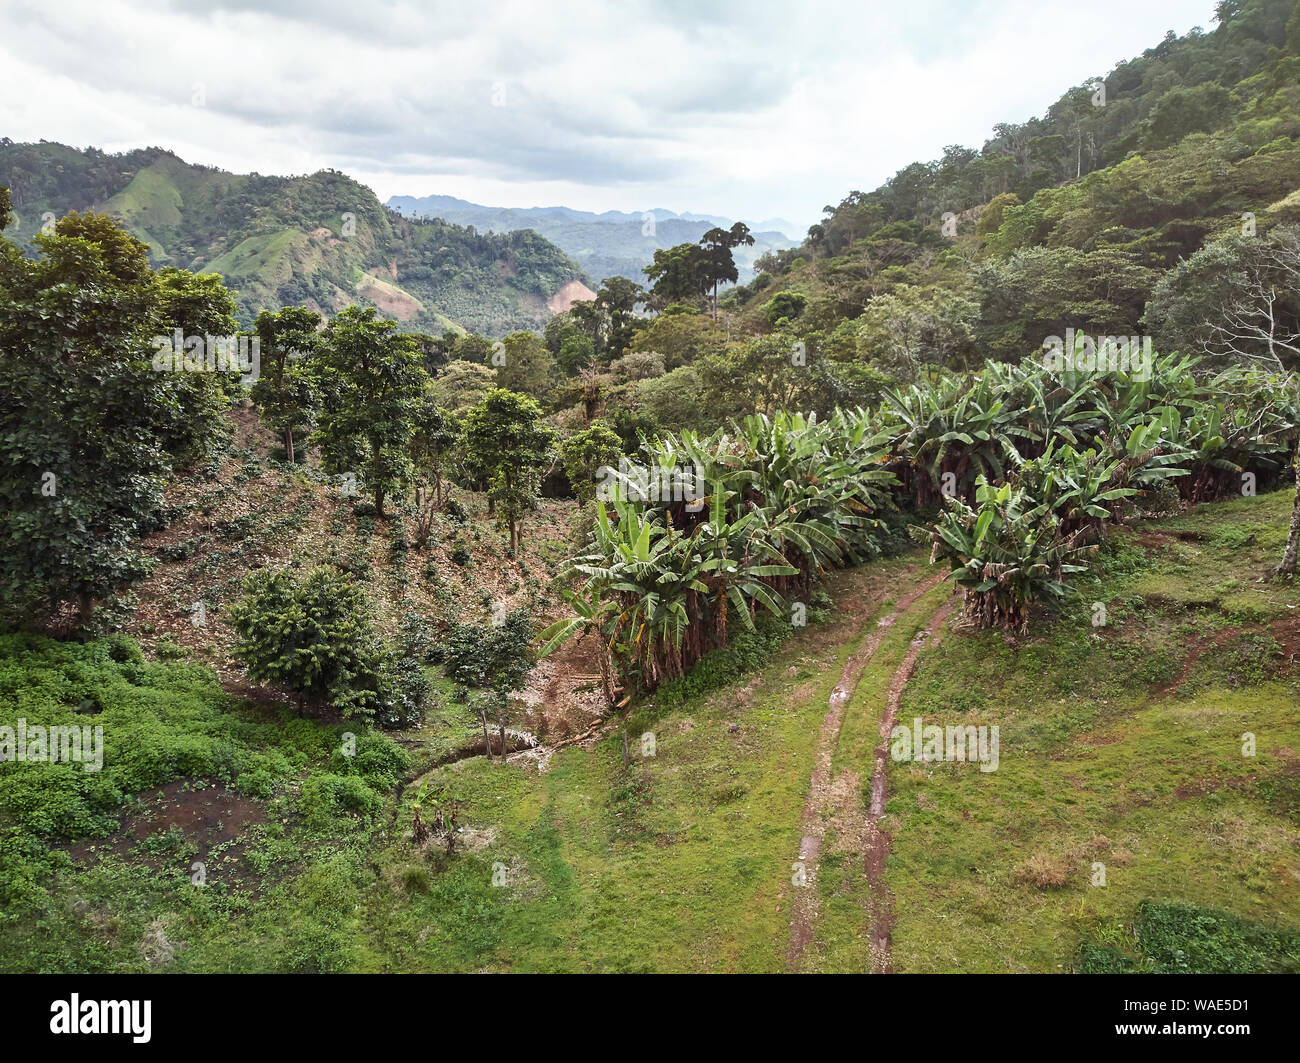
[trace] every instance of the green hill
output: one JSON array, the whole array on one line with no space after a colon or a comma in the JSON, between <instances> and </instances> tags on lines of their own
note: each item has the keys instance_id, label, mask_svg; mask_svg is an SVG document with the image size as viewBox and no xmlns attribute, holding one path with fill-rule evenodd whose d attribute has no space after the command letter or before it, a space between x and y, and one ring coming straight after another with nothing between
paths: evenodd
<instances>
[{"instance_id":1,"label":"green hill","mask_svg":"<svg viewBox=\"0 0 1300 1063\"><path fill-rule=\"evenodd\" d=\"M566 283L586 279L582 269L546 239L531 231L491 234L444 222L406 219L380 204L370 189L334 170L296 177L241 175L187 163L163 149L151 148L115 155L53 143L23 144L0 139L0 185L9 186L18 217L15 238L27 244L48 216L60 217L71 210L96 209L114 216L151 248L152 263L220 273L237 293L245 325L263 308L304 303L329 314L351 303L372 304L411 329L438 331L455 326L497 337L515 329L541 327L552 315L546 304Z\"/></svg>"},{"instance_id":2,"label":"green hill","mask_svg":"<svg viewBox=\"0 0 1300 1063\"><path fill-rule=\"evenodd\" d=\"M1210 242L1237 232L1253 234L1300 221L1300 7L1291 0L1237 0L1219 5L1215 29L1174 36L1062 95L1042 117L999 125L979 151L952 144L937 161L911 163L873 192L852 191L812 227L802 246L760 258L758 278L732 295L732 306L752 330L765 332L778 313L767 306L779 291L802 295L805 303L794 326L807 339L828 341L832 358L855 356L891 369L891 338L919 333L930 364L975 365L988 356L1015 362L1070 325L1126 334L1151 333L1163 348L1188 347L1186 333L1170 327L1153 299L1162 276Z\"/></svg>"}]
</instances>

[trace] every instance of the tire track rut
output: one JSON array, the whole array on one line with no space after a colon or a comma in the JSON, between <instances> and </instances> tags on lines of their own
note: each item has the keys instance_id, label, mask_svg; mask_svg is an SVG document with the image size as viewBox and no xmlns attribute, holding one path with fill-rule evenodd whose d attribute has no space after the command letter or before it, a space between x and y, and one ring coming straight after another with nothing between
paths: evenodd
<instances>
[{"instance_id":1,"label":"tire track rut","mask_svg":"<svg viewBox=\"0 0 1300 1063\"><path fill-rule=\"evenodd\" d=\"M892 973L891 939L893 922L892 899L884 883L885 867L892 840L890 832L880 829L887 798L887 778L890 734L895 725L902 693L915 668L916 661L923 648L936 645L942 637L943 623L955 608L956 602L947 602L939 607L921 631L913 638L905 657L892 678L886 706L879 727L880 742L875 751L870 803L866 825L863 848L868 886L868 919L870 930L871 973Z\"/></svg>"},{"instance_id":2,"label":"tire track rut","mask_svg":"<svg viewBox=\"0 0 1300 1063\"><path fill-rule=\"evenodd\" d=\"M839 680L830 695L816 749L808 796L805 802L801 820L803 832L798 858L806 877L806 884L794 890L791 909L791 934L786 958L788 970L799 971L804 952L812 938L817 914L817 898L814 888L817 866L827 826L820 811L834 795L835 788L831 778L831 764L843 724L845 713L865 669L896 622L914 603L941 583L943 576L923 581L900 598L890 612L876 621L875 628L863 639L858 648L845 662ZM915 660L909 649L909 660Z\"/></svg>"}]
</instances>

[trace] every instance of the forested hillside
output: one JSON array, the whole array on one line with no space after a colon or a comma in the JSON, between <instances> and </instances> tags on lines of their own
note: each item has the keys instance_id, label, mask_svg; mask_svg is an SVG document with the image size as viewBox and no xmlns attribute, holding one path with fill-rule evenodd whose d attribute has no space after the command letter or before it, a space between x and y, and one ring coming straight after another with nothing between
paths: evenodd
<instances>
[{"instance_id":1,"label":"forested hillside","mask_svg":"<svg viewBox=\"0 0 1300 1063\"><path fill-rule=\"evenodd\" d=\"M915 373L918 364L976 367L986 356L1016 362L1071 325L1097 334L1153 334L1158 350L1181 348L1204 335L1188 323L1184 309L1230 296L1221 282L1242 266L1245 244L1239 238L1300 220L1300 18L1290 0L1230 0L1219 5L1219 23L1209 32L1175 36L1064 94L1041 118L1000 124L980 150L952 145L936 161L912 163L872 193L853 192L826 212L801 247L760 260L761 275L735 298L734 307L755 328L766 324L762 311L779 292L790 292L800 309L793 329L838 362L864 357L896 371ZM1293 324L1298 307L1292 292L1283 310ZM1217 249L1207 258L1192 257L1209 242Z\"/></svg>"},{"instance_id":2,"label":"forested hillside","mask_svg":"<svg viewBox=\"0 0 1300 1063\"><path fill-rule=\"evenodd\" d=\"M186 163L164 149L142 149L115 156L90 148L80 151L56 143L20 144L0 139L0 185L9 186L15 214L14 237L27 244L45 222L71 211L100 210L118 219L149 247L152 264L220 274L237 294L242 325L249 326L259 310L302 303L327 313L353 303L371 304L413 331L441 332L453 327L498 337L514 329L542 326L550 316L546 303L568 282L584 279L583 270L548 241L529 231L487 235L453 224L405 219L380 204L370 189L338 172L326 171L299 177L240 175Z\"/></svg>"}]
</instances>

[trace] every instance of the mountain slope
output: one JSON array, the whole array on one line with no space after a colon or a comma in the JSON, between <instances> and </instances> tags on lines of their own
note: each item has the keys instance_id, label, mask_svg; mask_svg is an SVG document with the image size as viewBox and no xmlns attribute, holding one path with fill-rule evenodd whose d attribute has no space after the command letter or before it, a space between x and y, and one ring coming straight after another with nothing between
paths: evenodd
<instances>
[{"instance_id":1,"label":"mountain slope","mask_svg":"<svg viewBox=\"0 0 1300 1063\"><path fill-rule=\"evenodd\" d=\"M440 218L450 222L500 233L531 229L547 238L582 265L594 281L617 275L645 283L643 267L651 262L655 250L687 242L695 243L710 227L731 227L732 220L716 216L689 213L677 214L660 208L640 213L613 211L597 213L562 207L511 208L484 206L449 196L434 195L422 197L391 196L386 204L405 217ZM754 277L753 262L764 253L792 248L796 244L785 233L754 225L755 245L736 248L735 256L741 283Z\"/></svg>"},{"instance_id":2,"label":"mountain slope","mask_svg":"<svg viewBox=\"0 0 1300 1063\"><path fill-rule=\"evenodd\" d=\"M18 216L17 239L28 244L47 218L90 208L111 214L150 247L152 263L220 273L237 293L242 321L246 326L261 308L302 303L330 313L350 303L372 304L412 329L439 331L455 326L497 337L515 329L541 327L552 315L546 304L571 282L585 280L583 271L552 243L532 232L489 234L442 222L403 218L379 203L371 189L334 170L296 177L241 175L190 164L162 149L150 148L113 156L52 143L20 144L0 139L0 185L9 186Z\"/></svg>"},{"instance_id":3,"label":"mountain slope","mask_svg":"<svg viewBox=\"0 0 1300 1063\"><path fill-rule=\"evenodd\" d=\"M1237 232L1251 234L1300 221L1300 5L1293 0L1232 0L1219 6L1215 29L1173 36L1084 85L1067 90L1043 117L999 125L980 150L949 145L938 160L911 163L871 193L852 191L816 225L800 248L775 254L757 280L732 296L746 328L766 330L764 308L778 292L789 291L807 300L798 327L838 333L835 344L858 344L858 355L874 358L912 323L923 327L928 360L974 364L986 356L1015 361L1070 324L1131 334L1147 329L1168 346L1178 339L1155 328L1148 304L1161 277L1210 242Z\"/></svg>"}]
</instances>

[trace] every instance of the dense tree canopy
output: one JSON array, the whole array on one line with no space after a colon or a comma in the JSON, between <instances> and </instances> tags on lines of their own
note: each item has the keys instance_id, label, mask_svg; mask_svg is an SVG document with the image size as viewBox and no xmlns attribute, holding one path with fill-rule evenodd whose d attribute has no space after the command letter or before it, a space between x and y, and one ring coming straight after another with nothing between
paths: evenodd
<instances>
[{"instance_id":1,"label":"dense tree canopy","mask_svg":"<svg viewBox=\"0 0 1300 1063\"><path fill-rule=\"evenodd\" d=\"M218 413L227 393L213 374L160 371L153 367L159 337L170 347L172 328L219 328L229 320L230 296L212 280L172 271L160 277L148 264L147 249L103 215L73 213L58 222L53 233L34 237L38 257L25 258L13 244L0 240L0 482L0 610L9 621L67 626L88 622L93 607L146 570L135 539L157 522L164 481L177 462L205 457L219 437Z\"/></svg>"},{"instance_id":2,"label":"dense tree canopy","mask_svg":"<svg viewBox=\"0 0 1300 1063\"><path fill-rule=\"evenodd\" d=\"M405 489L411 469L408 447L412 433L412 417L428 385L415 340L398 332L394 322L379 319L374 308L348 307L329 323L313 363L322 401L315 440L320 445L323 467L333 475L354 476L372 495L377 513L383 516L385 497Z\"/></svg>"}]
</instances>

